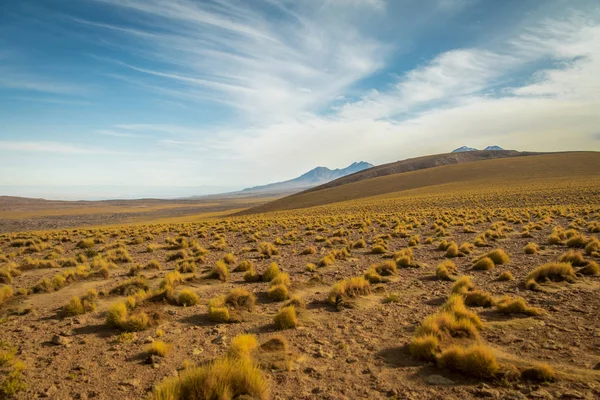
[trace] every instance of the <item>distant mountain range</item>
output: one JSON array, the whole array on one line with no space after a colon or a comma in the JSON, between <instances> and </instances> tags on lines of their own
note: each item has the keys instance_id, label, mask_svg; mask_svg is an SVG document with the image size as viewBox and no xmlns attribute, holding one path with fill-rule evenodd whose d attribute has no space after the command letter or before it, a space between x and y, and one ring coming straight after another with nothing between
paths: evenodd
<instances>
[{"instance_id":1,"label":"distant mountain range","mask_svg":"<svg viewBox=\"0 0 600 400\"><path fill-rule=\"evenodd\" d=\"M257 193L270 193L295 192L321 185L342 177L373 167L373 164L362 161L360 162L355 162L343 169L330 169L326 167L317 167L298 177L287 181L273 183L265 185L247 188L238 193L242 194Z\"/></svg>"},{"instance_id":2,"label":"distant mountain range","mask_svg":"<svg viewBox=\"0 0 600 400\"><path fill-rule=\"evenodd\" d=\"M461 147L456 149L451 152L454 153L465 152L472 151L477 151L478 149L470 147L464 146ZM495 145L492 146L488 146L484 149L482 150L491 151L501 151L505 149Z\"/></svg>"}]
</instances>

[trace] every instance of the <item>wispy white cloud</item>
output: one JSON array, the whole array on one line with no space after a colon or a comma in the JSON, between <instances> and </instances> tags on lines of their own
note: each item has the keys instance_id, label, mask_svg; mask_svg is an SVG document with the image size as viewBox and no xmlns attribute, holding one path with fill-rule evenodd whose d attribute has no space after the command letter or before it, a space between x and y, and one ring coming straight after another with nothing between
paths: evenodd
<instances>
[{"instance_id":1,"label":"wispy white cloud","mask_svg":"<svg viewBox=\"0 0 600 400\"><path fill-rule=\"evenodd\" d=\"M141 83L155 89L165 89L164 94L180 95L179 100L216 101L235 107L248 117L275 120L290 117L299 112L317 111L358 81L381 68L390 48L359 30L355 22L367 12L376 12L385 3L380 1L361 1L371 6L357 8L354 14L340 11L347 8L348 2L309 2L305 4L267 1L251 5L236 1L200 2L181 0L171 2L127 0L97 0L103 3L126 9L138 15L136 28L108 26L94 22L89 25L130 36L138 44L131 50L140 57L139 62L116 60L111 62L138 73L138 79L145 78ZM268 19L261 9L270 8L284 13L286 19L280 19L272 12ZM155 67L147 67L141 60L152 61ZM144 36L149 29L154 29L151 39Z\"/></svg>"},{"instance_id":2,"label":"wispy white cloud","mask_svg":"<svg viewBox=\"0 0 600 400\"><path fill-rule=\"evenodd\" d=\"M46 141L0 141L0 152L22 152L45 153L61 154L82 155L93 154L116 155L132 154L130 153L96 148L80 147L69 143Z\"/></svg>"},{"instance_id":3,"label":"wispy white cloud","mask_svg":"<svg viewBox=\"0 0 600 400\"><path fill-rule=\"evenodd\" d=\"M146 136L142 134L133 133L127 132L122 132L111 130L98 130L94 133L101 135L114 137L127 138L146 138Z\"/></svg>"}]
</instances>

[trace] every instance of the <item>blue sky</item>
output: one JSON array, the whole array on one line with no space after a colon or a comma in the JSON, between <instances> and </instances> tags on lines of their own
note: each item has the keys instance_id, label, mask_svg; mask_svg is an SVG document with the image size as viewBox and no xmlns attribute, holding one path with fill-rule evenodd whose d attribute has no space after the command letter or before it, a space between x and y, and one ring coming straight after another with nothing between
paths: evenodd
<instances>
[{"instance_id":1,"label":"blue sky","mask_svg":"<svg viewBox=\"0 0 600 400\"><path fill-rule=\"evenodd\" d=\"M518 150L600 150L600 7L597 1L479 0L278 0L22 0L3 3L0 15L0 194L72 198L159 196L169 197L223 191L292 178L318 165L337 168L362 160L378 164L421 155L446 152L463 145L482 148L494 144Z\"/></svg>"}]
</instances>

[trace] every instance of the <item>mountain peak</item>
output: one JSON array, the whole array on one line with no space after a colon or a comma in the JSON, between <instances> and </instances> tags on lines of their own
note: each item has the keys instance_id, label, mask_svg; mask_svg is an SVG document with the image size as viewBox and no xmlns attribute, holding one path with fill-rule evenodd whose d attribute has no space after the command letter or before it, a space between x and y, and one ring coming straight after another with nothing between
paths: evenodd
<instances>
[{"instance_id":1,"label":"mountain peak","mask_svg":"<svg viewBox=\"0 0 600 400\"><path fill-rule=\"evenodd\" d=\"M477 151L478 149L466 146L462 146L452 151L452 153L466 152L471 151ZM483 150L486 151L500 151L504 150L504 149L496 145L491 145L493 146L488 146Z\"/></svg>"},{"instance_id":2,"label":"mountain peak","mask_svg":"<svg viewBox=\"0 0 600 400\"><path fill-rule=\"evenodd\" d=\"M344 176L351 174L373 167L373 165L363 161L358 162L354 162L346 168L340 169L331 169L321 166L316 167L296 178L287 181L274 183L250 188L242 190L245 192L250 191L264 191L275 192L279 191L283 192L288 191L298 191L323 184Z\"/></svg>"},{"instance_id":3,"label":"mountain peak","mask_svg":"<svg viewBox=\"0 0 600 400\"><path fill-rule=\"evenodd\" d=\"M471 151L475 151L478 149L466 146L462 146L452 151L452 153L463 152Z\"/></svg>"}]
</instances>

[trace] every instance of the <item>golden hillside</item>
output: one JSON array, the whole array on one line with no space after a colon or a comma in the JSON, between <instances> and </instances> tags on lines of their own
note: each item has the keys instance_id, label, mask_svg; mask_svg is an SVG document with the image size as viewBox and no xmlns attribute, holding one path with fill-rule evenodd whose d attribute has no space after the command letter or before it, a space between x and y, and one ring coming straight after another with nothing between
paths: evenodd
<instances>
[{"instance_id":1,"label":"golden hillside","mask_svg":"<svg viewBox=\"0 0 600 400\"><path fill-rule=\"evenodd\" d=\"M466 190L483 186L493 187L500 184L510 186L529 182L539 184L561 181L575 179L600 177L600 152L566 152L560 153L532 155L525 157L494 159L431 168L368 179L326 189L299 193L245 211L241 214L251 214L305 208L374 196L397 197L410 190L412 195L418 195L422 192L428 192L438 186L443 186L444 190L455 189Z\"/></svg>"}]
</instances>

